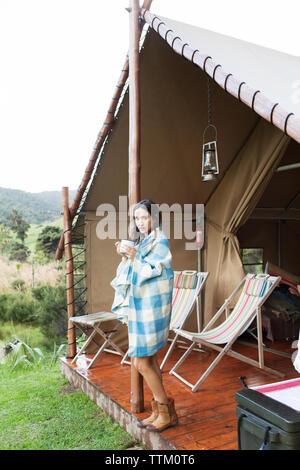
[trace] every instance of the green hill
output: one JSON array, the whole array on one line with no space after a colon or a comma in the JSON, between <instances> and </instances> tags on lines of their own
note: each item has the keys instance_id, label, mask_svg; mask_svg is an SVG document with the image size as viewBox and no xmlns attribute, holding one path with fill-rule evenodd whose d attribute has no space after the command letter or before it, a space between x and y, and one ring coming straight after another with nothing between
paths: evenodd
<instances>
[{"instance_id":1,"label":"green hill","mask_svg":"<svg viewBox=\"0 0 300 470\"><path fill-rule=\"evenodd\" d=\"M29 224L42 224L45 222L53 221L61 217L62 207L62 196L60 191L45 191L37 193L32 193L20 190L5 188L0 187L0 222L6 224L6 216L15 208ZM69 190L70 206L77 190Z\"/></svg>"},{"instance_id":2,"label":"green hill","mask_svg":"<svg viewBox=\"0 0 300 470\"><path fill-rule=\"evenodd\" d=\"M61 215L59 218L57 218L52 221L47 221L43 223L37 224L31 224L29 229L27 233L27 236L25 240L25 245L32 251L35 247L36 242L39 235L42 231L45 226L51 226L53 225L59 227L63 232L63 219Z\"/></svg>"}]
</instances>

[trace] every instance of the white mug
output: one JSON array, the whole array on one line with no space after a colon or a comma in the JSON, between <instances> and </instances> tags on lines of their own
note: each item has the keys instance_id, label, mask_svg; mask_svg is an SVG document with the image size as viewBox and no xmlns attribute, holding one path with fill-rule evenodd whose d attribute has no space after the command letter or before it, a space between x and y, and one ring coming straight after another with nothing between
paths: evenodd
<instances>
[{"instance_id":1,"label":"white mug","mask_svg":"<svg viewBox=\"0 0 300 470\"><path fill-rule=\"evenodd\" d=\"M134 241L133 241L126 239L122 239L120 245L119 249L120 253L125 253L126 246L129 246L134 247Z\"/></svg>"}]
</instances>

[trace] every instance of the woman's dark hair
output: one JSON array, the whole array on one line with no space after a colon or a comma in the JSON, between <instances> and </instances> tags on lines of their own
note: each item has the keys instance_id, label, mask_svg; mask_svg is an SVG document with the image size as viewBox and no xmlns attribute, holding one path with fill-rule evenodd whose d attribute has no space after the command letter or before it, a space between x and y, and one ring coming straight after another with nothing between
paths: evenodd
<instances>
[{"instance_id":1,"label":"woman's dark hair","mask_svg":"<svg viewBox=\"0 0 300 470\"><path fill-rule=\"evenodd\" d=\"M140 233L138 227L136 226L135 219L135 212L138 208L142 208L146 210L151 216L151 231L157 228L161 223L161 214L159 210L159 208L155 202L149 199L144 199L139 202L134 206L133 210L134 228L135 233L135 237L139 242L140 240Z\"/></svg>"}]
</instances>

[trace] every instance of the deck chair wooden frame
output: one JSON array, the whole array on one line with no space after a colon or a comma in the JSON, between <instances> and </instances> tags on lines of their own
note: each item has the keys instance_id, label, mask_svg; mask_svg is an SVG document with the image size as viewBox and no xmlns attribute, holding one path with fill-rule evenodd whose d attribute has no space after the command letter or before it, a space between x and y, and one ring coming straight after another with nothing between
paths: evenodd
<instances>
[{"instance_id":1,"label":"deck chair wooden frame","mask_svg":"<svg viewBox=\"0 0 300 470\"><path fill-rule=\"evenodd\" d=\"M172 330L172 318L173 320L173 325L176 319L176 326L181 328L187 319L193 311L195 304L197 305L197 314L199 317L199 297L209 274L208 272L200 272L188 270L181 271L175 271L172 305L172 309L178 292L179 287L175 286L183 280L183 286L186 281L186 287L183 288L192 291L192 296L187 299L182 299L185 301L181 305L183 311L181 312L176 309L176 311L172 310L171 319L171 326L170 330ZM161 370L163 368L178 340L178 334L175 334L174 338L170 340L171 344L160 366ZM128 354L128 350L121 361L121 364L131 364L127 360ZM195 283L195 277L196 275L196 284L194 288L188 286L194 286L189 281L189 277L191 277L191 282ZM125 318L124 321L126 323Z\"/></svg>"},{"instance_id":2,"label":"deck chair wooden frame","mask_svg":"<svg viewBox=\"0 0 300 470\"><path fill-rule=\"evenodd\" d=\"M279 283L281 278L267 275L261 275L247 274L210 321L202 331L201 333L197 333L180 330L176 330L177 333L192 342L190 346L169 372L183 382L195 392L224 356L226 354L277 376L284 377L283 373L265 366L264 361L264 353L262 339L262 331L261 308L263 304L267 299L274 289ZM215 343L205 340L203 337L213 331L212 326L220 317L224 312L228 311L229 305L231 301L242 287L244 288L249 279L254 280L260 280L264 279L271 282L263 296L258 299L256 304L251 308L249 313L241 323L236 331L232 336L229 341L221 344L226 344L222 347ZM191 353L195 346L200 345L219 351L219 353L206 370L200 377L194 385L185 379L176 371ZM257 330L258 334L257 338L258 348L258 361L241 354L231 349L233 344L240 335L245 332L256 316L257 318ZM228 324L233 317L235 308L221 325ZM243 291L236 305L237 306L242 298Z\"/></svg>"},{"instance_id":3,"label":"deck chair wooden frame","mask_svg":"<svg viewBox=\"0 0 300 470\"><path fill-rule=\"evenodd\" d=\"M106 332L100 327L102 323L113 320L118 320L118 315L114 313L102 311L104 312L99 312L76 317L71 317L70 319L87 337L85 342L71 362L72 365L81 355L85 353L86 349L93 340L99 349L98 350L92 359L86 358L88 365L87 370L92 367L94 363L104 351L110 353L117 354L123 357L125 354L112 339L122 323L118 321L110 331ZM101 346L97 343L96 338L98 334L104 341ZM111 349L106 346L110 345ZM87 333L92 330L90 334Z\"/></svg>"}]
</instances>

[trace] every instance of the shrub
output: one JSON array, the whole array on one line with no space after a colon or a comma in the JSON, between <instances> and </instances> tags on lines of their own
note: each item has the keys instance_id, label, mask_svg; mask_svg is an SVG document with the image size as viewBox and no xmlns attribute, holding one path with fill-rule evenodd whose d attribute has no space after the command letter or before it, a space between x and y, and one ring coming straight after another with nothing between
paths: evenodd
<instances>
[{"instance_id":1,"label":"shrub","mask_svg":"<svg viewBox=\"0 0 300 470\"><path fill-rule=\"evenodd\" d=\"M17 242L15 242L11 244L9 251L9 259L12 260L16 260L22 262L26 261L30 253L30 251L24 244Z\"/></svg>"},{"instance_id":2,"label":"shrub","mask_svg":"<svg viewBox=\"0 0 300 470\"><path fill-rule=\"evenodd\" d=\"M37 317L35 313L35 307L34 302L29 293L15 292L3 294L0 295L0 318L4 321L11 321L15 322L22 323L34 322Z\"/></svg>"},{"instance_id":3,"label":"shrub","mask_svg":"<svg viewBox=\"0 0 300 470\"><path fill-rule=\"evenodd\" d=\"M34 262L39 265L46 265L49 263L49 259L51 259L40 250L36 250L34 256Z\"/></svg>"},{"instance_id":4,"label":"shrub","mask_svg":"<svg viewBox=\"0 0 300 470\"><path fill-rule=\"evenodd\" d=\"M17 290L22 290L20 291L24 290L25 286L25 281L21 279L17 279L15 280L11 283L11 284L13 288Z\"/></svg>"},{"instance_id":5,"label":"shrub","mask_svg":"<svg viewBox=\"0 0 300 470\"><path fill-rule=\"evenodd\" d=\"M0 294L0 320L5 321L7 320L7 311L10 294L6 293L4 294Z\"/></svg>"},{"instance_id":6,"label":"shrub","mask_svg":"<svg viewBox=\"0 0 300 470\"><path fill-rule=\"evenodd\" d=\"M7 252L8 249L13 239L11 230L2 223L0 221L0 252L3 253Z\"/></svg>"},{"instance_id":7,"label":"shrub","mask_svg":"<svg viewBox=\"0 0 300 470\"><path fill-rule=\"evenodd\" d=\"M67 334L68 321L67 310L67 303L65 286L60 285L54 286L47 284L36 287L32 291L32 295L36 301L38 320L39 325L42 332L45 336L53 338L65 338Z\"/></svg>"}]
</instances>

